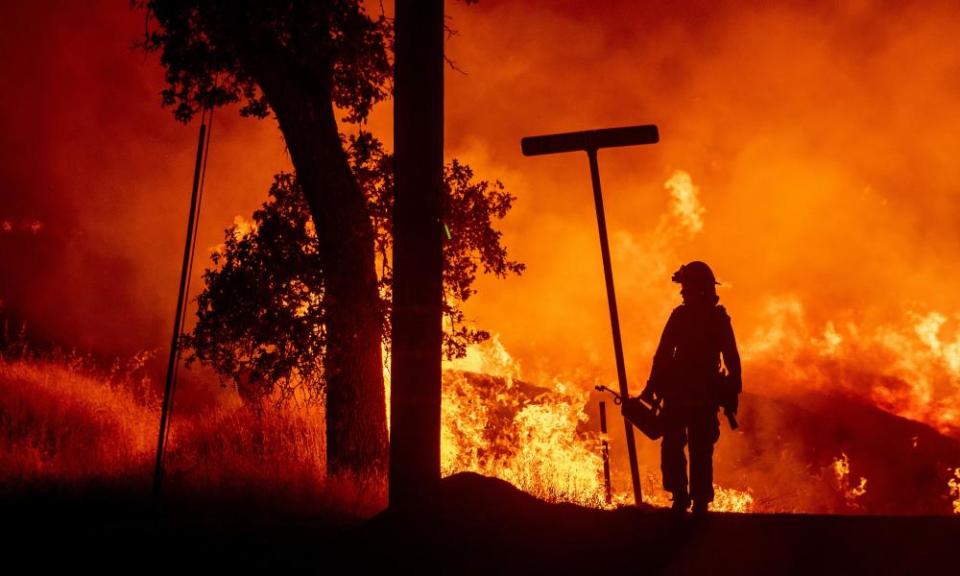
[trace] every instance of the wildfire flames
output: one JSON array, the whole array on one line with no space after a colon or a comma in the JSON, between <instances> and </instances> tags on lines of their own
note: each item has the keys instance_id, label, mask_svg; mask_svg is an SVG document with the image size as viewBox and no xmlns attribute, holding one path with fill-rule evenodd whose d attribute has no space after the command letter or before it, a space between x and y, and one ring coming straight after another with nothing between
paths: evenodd
<instances>
[{"instance_id":1,"label":"wildfire flames","mask_svg":"<svg viewBox=\"0 0 960 576\"><path fill-rule=\"evenodd\" d=\"M740 335L745 367L745 389L750 392L755 381L765 380L764 393L792 395L798 390L844 393L909 420L925 423L954 438L958 431L956 406L960 405L960 332L945 333L948 317L936 311L907 312L904 318L868 327L851 318L825 320L819 329L813 326L800 296L787 294L760 302L760 318L752 332ZM468 470L498 476L544 498L601 506L603 493L599 441L595 422L587 424L586 405L589 399L583 382L539 373L539 381L548 383L544 389L521 383L519 368L498 340L483 350L471 348L469 358L448 365L447 387L444 397L444 473ZM676 243L704 232L706 211L699 198L699 190L689 172L677 169L663 185L669 192L669 210L649 238L621 237L620 252L635 260L654 260L654 269L666 270ZM738 488L717 487L713 510L738 511L803 511L811 504L801 499L793 503L767 497L757 499L746 477L762 483L769 481L769 474L755 470L737 477ZM833 480L820 479L797 467L792 483L823 483L841 496L836 510L864 511L868 479L850 477L850 459L845 451L824 464ZM660 489L657 474L647 474L643 479L644 499L656 505L669 506L669 496ZM629 502L623 473L614 485L615 502ZM645 466L655 466L656 455L648 453ZM795 464L780 462L769 465L794 469ZM913 435L910 445L917 451L919 441ZM757 463L747 461L741 466L755 469ZM778 436L797 432L777 429ZM724 454L726 440L721 440L720 455ZM468 378L468 372L487 375Z\"/></svg>"},{"instance_id":2,"label":"wildfire flames","mask_svg":"<svg viewBox=\"0 0 960 576\"><path fill-rule=\"evenodd\" d=\"M588 418L584 411L589 395L571 384L555 380L543 389L520 381L520 368L496 337L487 345L470 347L466 359L445 363L442 423L442 468L445 475L466 471L470 471L501 478L534 495L549 501L572 502L586 506L605 507L622 505L632 501L624 485L614 488L613 502L609 505L604 502L605 487L602 473L601 438L596 427L587 427ZM714 511L747 512L752 510L754 496L749 492L715 486L716 498L712 506ZM656 506L670 507L670 496L657 486L660 478L648 475L643 483L645 501Z\"/></svg>"},{"instance_id":3,"label":"wildfire flames","mask_svg":"<svg viewBox=\"0 0 960 576\"><path fill-rule=\"evenodd\" d=\"M568 396L562 383L555 383L553 390L521 390L522 384L508 380L460 372L446 372L442 425L442 467L444 474L468 471L499 477L530 493L550 501L565 501L599 507L603 502L602 465L599 440L597 434L577 433L577 427L585 418L573 396Z\"/></svg>"},{"instance_id":4,"label":"wildfire flames","mask_svg":"<svg viewBox=\"0 0 960 576\"><path fill-rule=\"evenodd\" d=\"M843 393L867 403L877 414L895 414L912 422L927 424L943 435L941 440L912 428L905 442L918 455L934 440L947 447L943 457L954 458L946 486L950 510L960 514L960 450L956 449L960 426L960 333L952 317L934 310L911 311L880 324L849 316L813 321L800 295L786 294L759 301L752 331L739 335L748 394L764 381L763 393L788 398L798 390ZM497 336L484 345L469 347L465 358L445 363L441 442L443 475L471 471L501 478L544 500L610 508L632 502L619 427L610 434L613 474L613 502L606 504L601 446L593 384L605 382L601 371L552 372L539 365L528 377ZM800 461L801 447L780 447L784 436L805 440L805 434L775 422L772 429L753 428L747 411L742 434L724 433L718 447L714 510L733 512L794 511L868 512L878 507L867 492L867 477L851 475L850 447L832 447L821 476L813 463ZM171 468L186 467L209 483L229 482L232 474L287 477L296 469L303 485L324 484L323 468L322 411L300 407L287 416L253 421L234 399L202 417L190 417L174 427L171 439ZM52 369L46 376L25 365L9 365L0 376L17 381L31 380L47 391L51 378L69 382L66 411L78 422L87 410L100 414L100 406L114 406L118 412L106 427L123 437L117 451L97 442L98 451L68 462L60 452L76 449L68 441L5 451L9 469L23 478L61 473L88 475L99 469L122 470L145 465L152 442L150 428L142 424L157 406L140 402L114 385L104 386L87 377L78 378L62 367ZM645 262L652 274L663 276L677 257L676 245L706 233L705 208L691 173L677 169L664 184L669 202L656 227L646 238L623 233L615 237L620 257ZM670 497L658 486L656 444L640 440L643 499L654 506L670 506ZM632 330L650 354L657 329L641 335ZM654 291L666 310L676 301L676 294ZM795 486L796 497L778 491L782 485ZM246 461L251 455L258 463L255 474ZM880 486L884 479L871 475L871 486ZM276 459L264 459L269 452L283 455ZM758 408L753 417L764 419L764 411ZM238 216L237 225L250 225ZM41 435L56 436L52 428ZM219 453L226 461L209 457Z\"/></svg>"},{"instance_id":5,"label":"wildfire flames","mask_svg":"<svg viewBox=\"0 0 960 576\"><path fill-rule=\"evenodd\" d=\"M533 494L549 500L574 502L594 506L602 506L604 493L599 434L578 432L578 428L586 419L582 407L586 394L575 395L563 382L554 382L550 388L539 388L520 381L518 367L495 336L490 344L482 347L471 346L465 359L445 363L441 444L442 470L445 475L463 471L472 471L501 478Z\"/></svg>"},{"instance_id":6,"label":"wildfire flames","mask_svg":"<svg viewBox=\"0 0 960 576\"><path fill-rule=\"evenodd\" d=\"M702 215L705 211L698 199L698 188L693 184L691 176L687 172L677 169L664 185L670 192L672 203L671 210L691 235L701 231L703 227Z\"/></svg>"},{"instance_id":7,"label":"wildfire flames","mask_svg":"<svg viewBox=\"0 0 960 576\"><path fill-rule=\"evenodd\" d=\"M629 380L638 393L669 310L680 301L669 275L684 261L705 260L719 273L721 301L731 313L745 368L740 431L724 429L716 449L716 511L834 513L960 513L960 268L956 267L960 130L956 7L948 3L670 3L669 9L645 10L640 3L534 2L447 3L456 34L446 41L449 56L464 73L446 76L446 153L465 160L484 178L499 178L518 201L502 224L504 245L529 267L522 277L499 283L480 277L465 314L501 337L444 367L442 473L470 470L500 477L544 499L605 507L596 385L616 382L586 160L576 155L524 159L517 144L524 135L655 122L664 136L657 146L601 151L600 164ZM22 79L10 84L6 134L13 152L3 166L5 198L0 229L6 275L0 309L21 314L33 337L113 354L167 344L197 127L179 127L157 103L164 80L160 64L128 48L143 30L143 13L78 2L53 11L29 2L4 5L8 22L30 22L1 37L4 77ZM67 360L45 364L0 359L0 480L148 474L158 406L137 385L78 373ZM309 487L324 484L322 413L299 408L257 421L234 396L212 385L198 406L176 412L172 433L171 474L219 486L259 475L281 484L296 475ZM291 167L274 122L247 121L228 108L216 119L199 247L216 245L236 214L248 215L262 202L273 172ZM614 505L631 503L622 428L614 409L609 412ZM659 485L657 444L639 441L644 500L665 507L670 501ZM392 125L388 103L372 115L367 130L387 136ZM208 261L197 257L194 279ZM252 225L239 218L238 234Z\"/></svg>"},{"instance_id":8,"label":"wildfire flames","mask_svg":"<svg viewBox=\"0 0 960 576\"><path fill-rule=\"evenodd\" d=\"M819 330L811 326L801 297L789 294L770 298L761 306L761 318L753 332L740 339L746 372L745 389L750 392L755 369L771 380L765 393L789 394L796 390L844 392L867 401L883 411L928 424L947 436L957 436L960 399L960 330L951 338L943 333L949 318L938 312L907 312L905 321L868 327L859 325L853 318L825 321ZM586 407L589 387L554 376L540 377L547 387L537 388L521 382L519 366L496 338L490 346L470 349L467 359L447 364L443 405L443 469L446 474L468 470L499 477L548 500L569 501L592 506L603 506L602 462L596 425L587 425ZM640 240L621 236L620 250L632 258L654 260L654 269L665 270L676 243L703 233L705 209L699 198L699 189L688 172L676 169L663 186L669 193L669 208L650 237ZM868 479L851 477L849 456L845 452L828 463L844 509L863 512ZM748 485L740 489L717 486L713 510L743 512L758 510L753 489ZM657 476L648 474L642 481L645 499L654 505L669 506L670 496L660 489ZM803 510L805 505L761 501L759 510ZM614 503L630 502L622 473L614 496ZM957 481L951 478L950 490L956 492ZM912 448L917 450L917 437L911 437Z\"/></svg>"},{"instance_id":9,"label":"wildfire flames","mask_svg":"<svg viewBox=\"0 0 960 576\"><path fill-rule=\"evenodd\" d=\"M849 458L845 453L841 453L840 457L835 459L832 465L836 478L838 486L844 497L849 507L853 509L858 509L857 499L863 496L866 492L867 478L860 477L859 482L855 486L850 479L850 469Z\"/></svg>"},{"instance_id":10,"label":"wildfire flames","mask_svg":"<svg viewBox=\"0 0 960 576\"><path fill-rule=\"evenodd\" d=\"M585 370L571 376L538 368L528 377L497 335L487 344L469 347L465 358L444 364L441 452L443 474L470 471L501 478L544 500L610 508L632 502L619 428L612 424L610 436L613 474L613 502L606 504L601 443L593 384L606 383L599 374ZM905 440L913 454L919 454L934 440L947 447L943 457L960 459L957 407L960 403L960 334L950 316L933 310L907 312L902 318L872 324L847 316L813 322L800 295L786 294L758 303L759 315L752 331L740 335L746 392L753 392L757 382L765 382L763 393L787 398L799 391L843 393L867 403L878 414L894 414L913 422L927 424L943 435L941 441L918 429L911 429ZM869 512L879 505L869 500L866 476L852 476L847 447L833 447L819 474L815 462L801 463L799 454L806 448L780 446L784 437L804 440L818 425L804 433L775 421L772 429L751 428L750 401L746 401L743 434L723 433L716 460L715 512L786 511ZM173 428L171 466L187 466L212 482L226 482L231 474L251 474L244 456L249 449L260 462L256 474L285 475L297 467L305 485L323 482L322 412L301 407L285 418L252 422L234 399L201 418L189 418ZM674 244L706 233L705 213L699 189L690 173L677 169L663 185L669 194L667 210L649 237L619 236L619 252L661 271L676 259ZM97 405L116 406L119 415L113 425L127 438L116 452L94 454L89 460L94 468L106 461L108 470L130 468L128 461L145 460L152 443L145 416L123 416L129 413L150 413L155 406L135 402L129 394L57 367L50 376L69 382L71 415ZM670 496L659 487L656 444L640 440L643 499L654 506L670 506ZM62 466L72 470L54 448L33 448L9 469L24 477L56 473ZM960 471L954 459L946 485L951 511L960 514ZM20 364L6 369L7 379L22 380L28 368ZM261 461L268 451L288 455L268 466ZM783 485L796 487L796 497L777 492ZM675 302L676 296L664 291L659 296L665 304ZM208 457L217 453L230 455L227 463ZM35 374L31 377L48 387L50 378ZM639 338L652 351L651 334ZM871 475L871 486L880 486L884 479ZM753 416L762 420L766 414L759 407Z\"/></svg>"},{"instance_id":11,"label":"wildfire flames","mask_svg":"<svg viewBox=\"0 0 960 576\"><path fill-rule=\"evenodd\" d=\"M783 370L783 382L803 381L812 387L844 389L859 396L866 394L878 407L906 418L926 423L946 434L956 434L960 425L960 331L955 331L952 340L944 337L945 315L937 311L905 313L902 327L888 324L870 328L862 327L852 320L845 321L839 329L834 321L827 321L819 335L808 325L802 302L795 296L786 296L778 299L770 298L764 306L768 325L755 331L745 347L745 356L757 363L771 363Z\"/></svg>"},{"instance_id":12,"label":"wildfire flames","mask_svg":"<svg viewBox=\"0 0 960 576\"><path fill-rule=\"evenodd\" d=\"M948 486L950 490L950 495L953 499L952 505L953 505L953 514L960 514L960 466L954 470L954 475L948 482Z\"/></svg>"}]
</instances>

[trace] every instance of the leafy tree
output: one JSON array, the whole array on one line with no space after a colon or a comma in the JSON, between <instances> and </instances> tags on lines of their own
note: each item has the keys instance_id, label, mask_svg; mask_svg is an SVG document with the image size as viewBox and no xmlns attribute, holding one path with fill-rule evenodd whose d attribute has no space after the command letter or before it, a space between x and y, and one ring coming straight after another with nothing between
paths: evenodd
<instances>
[{"instance_id":1,"label":"leafy tree","mask_svg":"<svg viewBox=\"0 0 960 576\"><path fill-rule=\"evenodd\" d=\"M340 138L335 110L341 110L347 123L362 123L373 105L387 96L392 69L389 57L390 23L385 17L370 18L357 0L133 0L149 14L143 49L158 53L167 75L162 100L180 121L186 122L204 107L239 103L241 115L263 118L272 112L283 134L296 174L296 180L315 226L317 259L322 270L325 308L322 361L326 391L328 468L334 473L346 472L385 477L388 453L381 350L382 314L375 258L375 232L367 200L352 170Z\"/></svg>"},{"instance_id":2,"label":"leafy tree","mask_svg":"<svg viewBox=\"0 0 960 576\"><path fill-rule=\"evenodd\" d=\"M298 385L309 394L320 389L323 382L322 358L326 339L325 329L326 321L323 303L323 271L316 244L317 238L303 195L291 173L276 174L269 193L271 200L253 214L253 224L238 222L227 230L223 246L212 255L213 268L204 271L204 290L198 296L197 323L191 333L184 336L184 348L189 351L188 363L197 360L212 366L219 375L233 380L245 402L259 408L262 399L271 393L275 382L287 399Z\"/></svg>"},{"instance_id":3,"label":"leafy tree","mask_svg":"<svg viewBox=\"0 0 960 576\"><path fill-rule=\"evenodd\" d=\"M198 297L198 322L185 340L192 359L211 364L219 374L236 382L246 400L258 402L279 387L281 402L300 388L310 398L320 398L326 383L322 358L326 340L326 321L329 305L325 297L324 271L309 210L293 174L276 175L266 203L253 214L252 224L240 222L226 230L223 248L211 255L214 266L204 272L205 287ZM444 246L444 352L447 358L463 357L469 344L483 342L490 334L466 324L461 305L475 293L473 283L480 271L502 277L510 273L521 274L525 265L509 259L493 222L506 216L514 199L499 182L476 180L470 167L455 160L444 167L445 190L444 223L451 232ZM381 303L381 320L385 326L390 319L392 274L390 259L392 239L393 187L392 157L370 133L350 139L348 149L352 169L366 197L375 232ZM383 329L384 341L391 331Z\"/></svg>"}]
</instances>

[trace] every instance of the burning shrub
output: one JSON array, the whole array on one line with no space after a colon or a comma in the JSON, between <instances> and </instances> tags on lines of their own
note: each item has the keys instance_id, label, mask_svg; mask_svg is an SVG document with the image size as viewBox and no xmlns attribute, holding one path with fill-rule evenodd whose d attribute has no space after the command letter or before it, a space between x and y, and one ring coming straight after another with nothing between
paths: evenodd
<instances>
[{"instance_id":1,"label":"burning shrub","mask_svg":"<svg viewBox=\"0 0 960 576\"><path fill-rule=\"evenodd\" d=\"M602 467L598 436L577 432L578 424L586 419L581 403L558 382L553 389L541 388L508 378L468 372L447 370L444 379L442 426L442 468L445 475L466 471L470 471L501 478L534 495L549 501L565 501L600 507L603 501Z\"/></svg>"}]
</instances>

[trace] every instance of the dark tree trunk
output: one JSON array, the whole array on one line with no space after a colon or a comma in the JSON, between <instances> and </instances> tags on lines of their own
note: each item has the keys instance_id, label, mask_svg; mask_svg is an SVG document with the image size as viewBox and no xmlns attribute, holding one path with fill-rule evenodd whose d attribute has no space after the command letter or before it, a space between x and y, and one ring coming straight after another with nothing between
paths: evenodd
<instances>
[{"instance_id":1,"label":"dark tree trunk","mask_svg":"<svg viewBox=\"0 0 960 576\"><path fill-rule=\"evenodd\" d=\"M441 362L442 316L442 225L441 218L443 145L443 0L397 0L395 28L395 136L394 276L393 287L391 401L390 506L405 509L428 507L436 496L440 475Z\"/></svg>"},{"instance_id":2,"label":"dark tree trunk","mask_svg":"<svg viewBox=\"0 0 960 576\"><path fill-rule=\"evenodd\" d=\"M351 170L341 142L331 98L331 79L328 66L300 67L284 57L283 50L265 39L251 44L252 48L246 56L246 67L256 78L278 120L300 184L311 211L318 237L318 248L324 269L327 313L327 348L324 358L326 381L327 467L330 474L350 473L368 480L386 480L388 453L385 400L381 348L382 335L380 302L375 265L374 233L364 196Z\"/></svg>"},{"instance_id":3,"label":"dark tree trunk","mask_svg":"<svg viewBox=\"0 0 960 576\"><path fill-rule=\"evenodd\" d=\"M368 476L372 474L385 481L387 461L387 432L381 344L381 313L374 254L374 235L363 195L353 175L341 146L332 108L329 103L318 124L304 121L284 129L285 134L297 134L287 140L301 186L310 207L316 226L325 275L326 327L326 348L324 367L327 385L326 408L328 472L335 474L346 472Z\"/></svg>"}]
</instances>

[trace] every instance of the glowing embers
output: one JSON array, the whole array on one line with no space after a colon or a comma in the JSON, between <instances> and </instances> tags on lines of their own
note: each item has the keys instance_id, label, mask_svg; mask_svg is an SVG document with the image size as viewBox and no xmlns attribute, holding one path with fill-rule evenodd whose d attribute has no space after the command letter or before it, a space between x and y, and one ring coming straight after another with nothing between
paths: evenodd
<instances>
[{"instance_id":1,"label":"glowing embers","mask_svg":"<svg viewBox=\"0 0 960 576\"><path fill-rule=\"evenodd\" d=\"M34 235L40 234L44 228L44 224L39 220L34 219L30 220L20 220L2 219L0 222L0 234L5 234L22 233Z\"/></svg>"}]
</instances>

